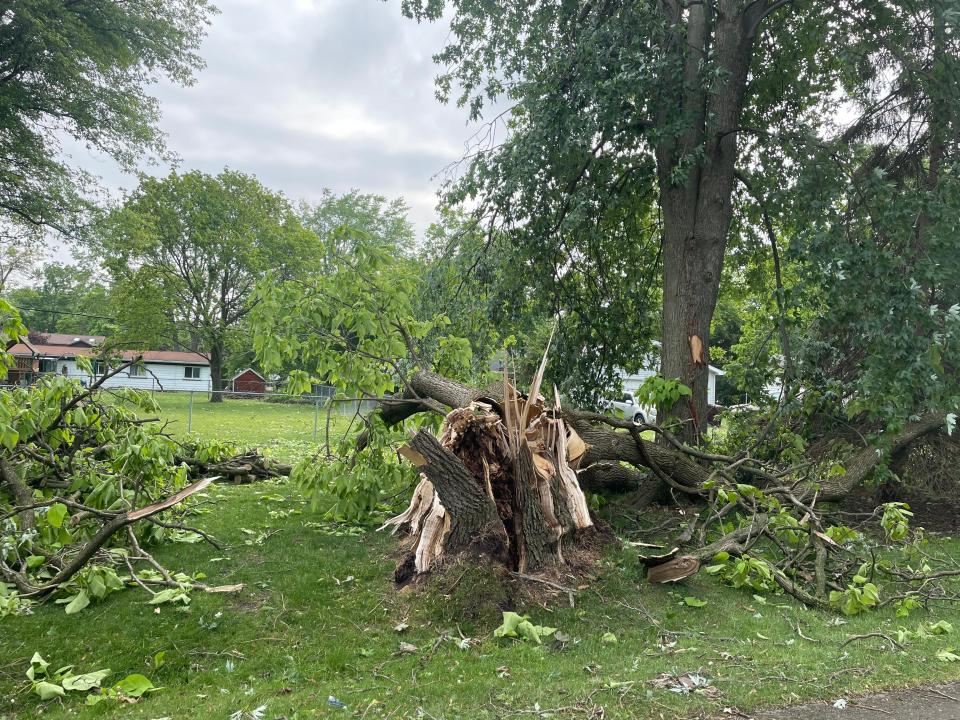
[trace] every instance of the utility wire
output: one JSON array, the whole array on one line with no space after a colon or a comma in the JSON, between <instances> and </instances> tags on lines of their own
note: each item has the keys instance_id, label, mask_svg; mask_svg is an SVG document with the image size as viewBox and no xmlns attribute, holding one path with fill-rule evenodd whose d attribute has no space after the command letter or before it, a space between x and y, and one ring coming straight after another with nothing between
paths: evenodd
<instances>
[{"instance_id":1,"label":"utility wire","mask_svg":"<svg viewBox=\"0 0 960 720\"><path fill-rule=\"evenodd\" d=\"M79 316L112 321L116 322L116 318L94 314L72 311L59 310L51 308L43 308L35 306L25 305L14 305L22 310L26 310L34 312L44 312L53 314Z\"/></svg>"}]
</instances>

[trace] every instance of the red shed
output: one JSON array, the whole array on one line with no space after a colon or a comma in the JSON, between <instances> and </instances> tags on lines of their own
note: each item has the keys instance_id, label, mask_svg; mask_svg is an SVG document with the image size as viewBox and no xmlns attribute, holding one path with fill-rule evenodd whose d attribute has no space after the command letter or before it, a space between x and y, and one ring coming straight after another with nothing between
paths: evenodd
<instances>
[{"instance_id":1,"label":"red shed","mask_svg":"<svg viewBox=\"0 0 960 720\"><path fill-rule=\"evenodd\" d=\"M266 393L266 379L260 374L251 368L247 368L236 375L232 378L229 384L229 390L235 393Z\"/></svg>"}]
</instances>

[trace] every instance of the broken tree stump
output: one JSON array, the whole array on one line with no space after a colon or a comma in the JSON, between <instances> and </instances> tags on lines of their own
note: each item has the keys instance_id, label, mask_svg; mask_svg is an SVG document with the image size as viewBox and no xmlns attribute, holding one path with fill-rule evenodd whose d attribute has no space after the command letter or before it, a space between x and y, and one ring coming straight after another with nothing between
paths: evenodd
<instances>
[{"instance_id":1,"label":"broken tree stump","mask_svg":"<svg viewBox=\"0 0 960 720\"><path fill-rule=\"evenodd\" d=\"M592 527L589 509L568 456L575 453L574 464L586 448L576 433L568 429L562 419L547 416L541 406L522 434L515 424L511 439L510 421L522 421L521 413L507 413L504 419L491 403L475 402L468 407L455 409L447 415L439 440L422 429L399 453L416 466L422 478L406 511L383 525L409 531L411 547L394 574L399 584L431 569L440 558L467 552L476 553L507 566L520 574L565 564L564 547L574 544L577 532Z\"/></svg>"}]
</instances>

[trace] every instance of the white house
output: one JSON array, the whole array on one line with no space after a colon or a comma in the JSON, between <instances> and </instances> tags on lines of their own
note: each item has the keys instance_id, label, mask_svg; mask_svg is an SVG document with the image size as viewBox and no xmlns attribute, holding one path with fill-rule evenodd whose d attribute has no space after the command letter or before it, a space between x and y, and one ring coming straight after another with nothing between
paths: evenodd
<instances>
[{"instance_id":1,"label":"white house","mask_svg":"<svg viewBox=\"0 0 960 720\"><path fill-rule=\"evenodd\" d=\"M107 388L128 387L149 390L189 390L210 391L211 383L209 360L195 352L146 350L142 351L125 350L110 353L110 357L120 357L127 361L141 356L141 361L108 379L102 386ZM77 335L58 333L30 333L28 340L12 345L7 351L14 356L15 365L9 374L8 381L17 384L27 384L43 373L57 373L89 383L94 377L77 366L76 357L95 357L99 354L97 348L106 339L102 336ZM99 376L107 369L98 361L94 361L94 376Z\"/></svg>"},{"instance_id":2,"label":"white house","mask_svg":"<svg viewBox=\"0 0 960 720\"><path fill-rule=\"evenodd\" d=\"M624 392L635 393L647 378L658 374L660 362L659 352L649 354L645 357L640 370L635 373L621 372L623 387ZM708 380L707 401L708 405L716 405L716 379L725 374L722 370L708 364ZM660 349L660 341L654 341L655 348Z\"/></svg>"}]
</instances>

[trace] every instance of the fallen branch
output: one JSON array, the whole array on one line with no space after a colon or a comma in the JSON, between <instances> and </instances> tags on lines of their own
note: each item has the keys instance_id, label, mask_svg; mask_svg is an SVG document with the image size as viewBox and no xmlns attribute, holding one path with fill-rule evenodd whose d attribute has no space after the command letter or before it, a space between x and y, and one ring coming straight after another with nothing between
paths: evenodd
<instances>
[{"instance_id":1,"label":"fallen branch","mask_svg":"<svg viewBox=\"0 0 960 720\"><path fill-rule=\"evenodd\" d=\"M15 582L23 591L24 595L30 597L40 597L50 594L58 589L84 567L87 563L117 531L126 528L139 520L144 519L168 509L181 502L188 497L202 490L214 482L215 478L206 478L161 501L156 502L133 511L117 513L105 521L97 533L81 547L71 559L52 579L40 586L32 586L18 573L21 582Z\"/></svg>"}]
</instances>

